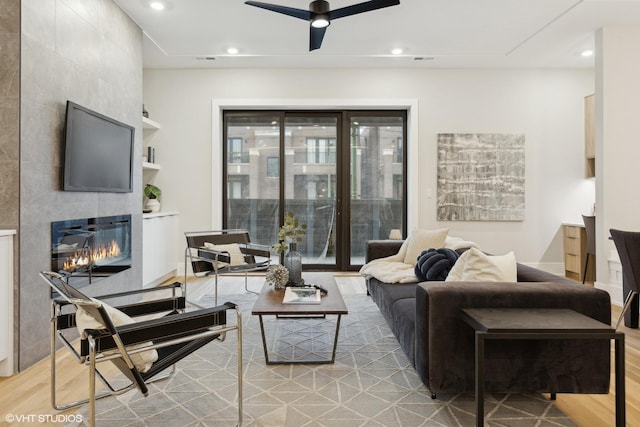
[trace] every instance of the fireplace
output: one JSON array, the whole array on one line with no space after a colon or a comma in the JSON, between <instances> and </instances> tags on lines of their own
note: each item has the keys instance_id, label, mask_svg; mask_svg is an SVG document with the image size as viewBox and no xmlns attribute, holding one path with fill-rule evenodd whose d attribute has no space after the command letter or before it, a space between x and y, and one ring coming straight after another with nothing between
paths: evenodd
<instances>
[{"instance_id":1,"label":"fireplace","mask_svg":"<svg viewBox=\"0 0 640 427\"><path fill-rule=\"evenodd\" d=\"M131 267L131 215L114 216L79 219L52 222L52 239L51 262L52 270L65 276L70 284L77 286L85 285L101 278L113 275Z\"/></svg>"}]
</instances>

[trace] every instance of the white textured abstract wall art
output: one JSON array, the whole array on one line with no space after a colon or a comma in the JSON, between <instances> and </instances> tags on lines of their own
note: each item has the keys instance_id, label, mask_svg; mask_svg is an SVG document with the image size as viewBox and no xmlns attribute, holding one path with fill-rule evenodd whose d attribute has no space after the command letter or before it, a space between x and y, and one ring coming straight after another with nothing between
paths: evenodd
<instances>
[{"instance_id":1,"label":"white textured abstract wall art","mask_svg":"<svg viewBox=\"0 0 640 427\"><path fill-rule=\"evenodd\" d=\"M484 133L480 134L444 133L438 135L438 196L437 219L442 221L524 221L525 191L525 134Z\"/></svg>"}]
</instances>

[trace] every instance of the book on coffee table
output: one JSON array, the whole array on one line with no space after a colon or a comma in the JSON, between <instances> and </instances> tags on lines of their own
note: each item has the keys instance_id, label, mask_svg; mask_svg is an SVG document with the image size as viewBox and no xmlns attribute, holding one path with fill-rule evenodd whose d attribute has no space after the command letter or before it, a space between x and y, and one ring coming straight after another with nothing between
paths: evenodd
<instances>
[{"instance_id":1,"label":"book on coffee table","mask_svg":"<svg viewBox=\"0 0 640 427\"><path fill-rule=\"evenodd\" d=\"M286 287L284 297L282 303L285 304L321 304L321 295L320 290L313 287Z\"/></svg>"}]
</instances>

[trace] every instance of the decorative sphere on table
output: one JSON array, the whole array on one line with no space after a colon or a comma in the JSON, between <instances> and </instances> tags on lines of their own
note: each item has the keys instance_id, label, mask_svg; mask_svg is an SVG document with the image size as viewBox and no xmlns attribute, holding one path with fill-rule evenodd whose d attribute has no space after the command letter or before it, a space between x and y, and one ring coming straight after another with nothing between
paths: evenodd
<instances>
[{"instance_id":1,"label":"decorative sphere on table","mask_svg":"<svg viewBox=\"0 0 640 427\"><path fill-rule=\"evenodd\" d=\"M285 288L287 283L289 279L289 271L285 266L277 264L279 265L273 265L268 268L265 277L268 284L272 285L276 289L281 289Z\"/></svg>"}]
</instances>

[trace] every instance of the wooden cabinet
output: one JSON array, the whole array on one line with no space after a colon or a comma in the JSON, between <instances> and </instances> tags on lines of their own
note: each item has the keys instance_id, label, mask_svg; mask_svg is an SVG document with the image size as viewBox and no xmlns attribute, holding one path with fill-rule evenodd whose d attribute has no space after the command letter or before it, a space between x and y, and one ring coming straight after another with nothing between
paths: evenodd
<instances>
[{"instance_id":1,"label":"wooden cabinet","mask_svg":"<svg viewBox=\"0 0 640 427\"><path fill-rule=\"evenodd\" d=\"M143 215L143 285L145 288L155 286L167 279L177 274L178 258L176 255L178 251L179 217L177 212L163 212Z\"/></svg>"},{"instance_id":2,"label":"wooden cabinet","mask_svg":"<svg viewBox=\"0 0 640 427\"><path fill-rule=\"evenodd\" d=\"M585 153L586 170L585 171L586 177L595 177L595 159L596 155L595 150L595 99L594 95L585 96L584 103L584 113Z\"/></svg>"},{"instance_id":3,"label":"wooden cabinet","mask_svg":"<svg viewBox=\"0 0 640 427\"><path fill-rule=\"evenodd\" d=\"M584 226L569 224L564 224L562 228L563 232L564 259L565 271L565 277L582 282L587 252L587 242L586 231ZM595 267L596 261L593 255L589 260L589 265L587 270L586 281L592 283L595 279Z\"/></svg>"}]
</instances>

